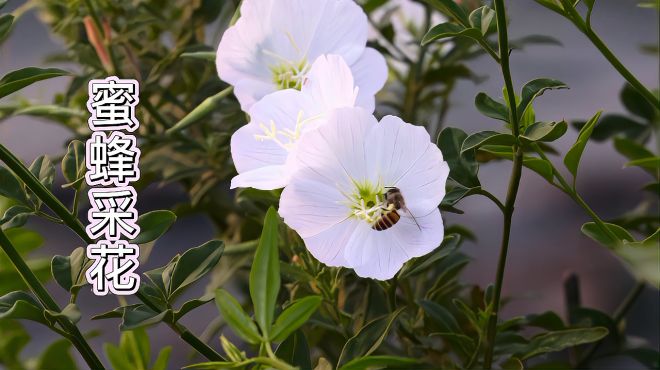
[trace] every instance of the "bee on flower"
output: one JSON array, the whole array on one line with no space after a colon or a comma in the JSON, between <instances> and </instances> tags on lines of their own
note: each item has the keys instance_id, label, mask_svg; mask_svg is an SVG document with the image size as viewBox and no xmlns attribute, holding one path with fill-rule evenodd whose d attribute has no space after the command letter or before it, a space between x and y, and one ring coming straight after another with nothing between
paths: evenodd
<instances>
[{"instance_id":1,"label":"bee on flower","mask_svg":"<svg viewBox=\"0 0 660 370\"><path fill-rule=\"evenodd\" d=\"M295 170L281 196L279 211L285 222L301 236L310 252L320 261L328 265L352 268L359 276L385 280L393 277L407 260L427 254L439 246L444 236L443 224L438 206L445 194L445 186L450 170L437 146L433 144L424 128L406 123L394 116L387 116L379 122L369 112L359 108L343 108L332 111L325 124L301 138L292 164Z\"/></svg>"}]
</instances>

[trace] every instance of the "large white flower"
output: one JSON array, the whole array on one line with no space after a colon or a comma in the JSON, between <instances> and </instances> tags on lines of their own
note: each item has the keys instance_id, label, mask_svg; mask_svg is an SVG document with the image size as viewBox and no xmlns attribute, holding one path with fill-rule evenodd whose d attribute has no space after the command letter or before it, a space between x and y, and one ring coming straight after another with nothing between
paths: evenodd
<instances>
[{"instance_id":1,"label":"large white flower","mask_svg":"<svg viewBox=\"0 0 660 370\"><path fill-rule=\"evenodd\" d=\"M306 134L300 141L294 161L296 170L281 196L279 212L289 226L298 232L313 255L327 265L353 268L358 275L383 280L393 277L406 261L414 257L425 255L440 245L443 238L443 224L438 206L444 196L449 169L439 149L433 144L424 128L409 124L394 116L386 116L379 123L370 113L359 108L342 108L332 112L323 126ZM407 208L397 211L401 218L390 228L379 232L372 227L383 214L393 211L383 195L392 187L399 188Z\"/></svg>"},{"instance_id":2,"label":"large white flower","mask_svg":"<svg viewBox=\"0 0 660 370\"><path fill-rule=\"evenodd\" d=\"M336 54L342 56L351 68L357 84L360 88L358 102L368 108L374 104L374 95L381 89L387 78L387 67L384 57L374 49L366 48L368 23L365 13L353 0L244 0L241 7L241 18L224 33L217 52L216 61L219 77L235 87L234 93L246 111L261 98L274 91L290 88L300 89L313 61L322 54Z\"/></svg>"},{"instance_id":3,"label":"large white flower","mask_svg":"<svg viewBox=\"0 0 660 370\"><path fill-rule=\"evenodd\" d=\"M300 91L293 89L277 91L268 95L253 105L249 111L250 122L235 132L231 140L231 152L235 166L239 174L232 179L231 187L251 187L264 190L282 188L287 184L291 168L291 160L295 154L296 144L303 134L323 123L328 112L335 108L357 106L356 99L359 90L355 85L351 70L342 57L337 55L324 55L317 58L307 75Z\"/></svg>"}]
</instances>

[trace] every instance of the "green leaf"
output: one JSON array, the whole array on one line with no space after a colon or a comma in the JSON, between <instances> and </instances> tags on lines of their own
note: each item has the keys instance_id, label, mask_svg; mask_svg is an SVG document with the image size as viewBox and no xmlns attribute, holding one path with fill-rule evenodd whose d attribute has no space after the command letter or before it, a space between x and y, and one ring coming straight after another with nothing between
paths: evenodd
<instances>
[{"instance_id":1,"label":"green leaf","mask_svg":"<svg viewBox=\"0 0 660 370\"><path fill-rule=\"evenodd\" d=\"M538 335L532 338L524 350L518 353L521 360L525 360L544 353L555 352L583 344L595 342L603 338L608 334L608 329L601 327L594 328L572 329L550 332Z\"/></svg>"},{"instance_id":2,"label":"green leaf","mask_svg":"<svg viewBox=\"0 0 660 370\"><path fill-rule=\"evenodd\" d=\"M438 261L446 257L457 249L461 242L461 236L458 234L450 234L445 236L440 247L425 256L414 259L405 265L399 273L399 279L403 279L410 276L414 276L424 272L433 267L435 267Z\"/></svg>"},{"instance_id":3,"label":"green leaf","mask_svg":"<svg viewBox=\"0 0 660 370\"><path fill-rule=\"evenodd\" d=\"M30 336L20 323L14 320L0 320L0 333L3 333L0 337L0 363L7 367L9 369L23 369L23 365L21 359L21 353L24 348L30 341Z\"/></svg>"},{"instance_id":4,"label":"green leaf","mask_svg":"<svg viewBox=\"0 0 660 370\"><path fill-rule=\"evenodd\" d=\"M231 326L235 333L249 343L256 344L261 342L261 337L256 326L252 320L243 309L236 299L223 289L216 290L215 302L220 312L225 321Z\"/></svg>"},{"instance_id":5,"label":"green leaf","mask_svg":"<svg viewBox=\"0 0 660 370\"><path fill-rule=\"evenodd\" d=\"M565 15L563 8L560 4L558 4L557 0L535 0L537 3L561 15Z\"/></svg>"},{"instance_id":6,"label":"green leaf","mask_svg":"<svg viewBox=\"0 0 660 370\"><path fill-rule=\"evenodd\" d=\"M628 231L617 225L609 223L603 223L618 239L614 240L597 224L594 222L588 222L583 225L581 229L582 233L599 243L610 248L615 248L621 245L624 241L631 242L635 240Z\"/></svg>"},{"instance_id":7,"label":"green leaf","mask_svg":"<svg viewBox=\"0 0 660 370\"><path fill-rule=\"evenodd\" d=\"M87 111L55 105L32 105L17 110L13 112L13 116L26 115L40 117L44 117L51 120L68 120L74 118L82 119L89 114Z\"/></svg>"},{"instance_id":8,"label":"green leaf","mask_svg":"<svg viewBox=\"0 0 660 370\"><path fill-rule=\"evenodd\" d=\"M653 106L629 84L625 84L620 94L620 99L627 110L637 116L642 118L651 123L655 118L658 112Z\"/></svg>"},{"instance_id":9,"label":"green leaf","mask_svg":"<svg viewBox=\"0 0 660 370\"><path fill-rule=\"evenodd\" d=\"M461 37L466 37L478 41L482 40L482 34L480 30L475 28L466 28L460 25L453 23L443 23L435 26L430 29L423 38L421 44L423 46L432 42L438 40L460 36Z\"/></svg>"},{"instance_id":10,"label":"green leaf","mask_svg":"<svg viewBox=\"0 0 660 370\"><path fill-rule=\"evenodd\" d=\"M270 339L276 342L280 342L284 340L294 331L301 327L318 308L322 301L322 297L318 296L307 296L294 302L283 311L278 317L270 333Z\"/></svg>"},{"instance_id":11,"label":"green leaf","mask_svg":"<svg viewBox=\"0 0 660 370\"><path fill-rule=\"evenodd\" d=\"M502 369L505 370L524 370L525 368L523 364L519 359L515 357L511 357L501 364Z\"/></svg>"},{"instance_id":12,"label":"green leaf","mask_svg":"<svg viewBox=\"0 0 660 370\"><path fill-rule=\"evenodd\" d=\"M564 163L566 167L571 173L575 179L576 178L580 160L589 138L602 112L597 112L584 126L581 130L576 141L567 153L564 159Z\"/></svg>"},{"instance_id":13,"label":"green leaf","mask_svg":"<svg viewBox=\"0 0 660 370\"><path fill-rule=\"evenodd\" d=\"M61 312L57 312L52 310L45 310L44 313L45 317L49 320L52 326L54 326L58 318L62 318L67 319L73 323L77 323L81 319L81 315L80 311L75 303L69 303Z\"/></svg>"},{"instance_id":14,"label":"green leaf","mask_svg":"<svg viewBox=\"0 0 660 370\"><path fill-rule=\"evenodd\" d=\"M23 187L16 177L6 168L0 165L0 196L2 196L27 204L27 196L25 191Z\"/></svg>"},{"instance_id":15,"label":"green leaf","mask_svg":"<svg viewBox=\"0 0 660 370\"><path fill-rule=\"evenodd\" d=\"M85 156L85 145L82 141L74 140L68 145L67 152L61 161L61 167L62 173L67 183L67 184L62 187L73 187L77 190L80 190L84 184L84 176L86 171Z\"/></svg>"},{"instance_id":16,"label":"green leaf","mask_svg":"<svg viewBox=\"0 0 660 370\"><path fill-rule=\"evenodd\" d=\"M510 146L515 143L515 138L511 134L501 133L493 131L484 131L476 133L469 136L464 140L461 150L461 154L467 151L475 149L485 145L497 145Z\"/></svg>"},{"instance_id":17,"label":"green leaf","mask_svg":"<svg viewBox=\"0 0 660 370\"><path fill-rule=\"evenodd\" d=\"M660 157L652 156L653 157L643 158L631 161L625 164L625 167L629 167L634 166L640 167L652 170L657 173L657 169L660 168Z\"/></svg>"},{"instance_id":18,"label":"green leaf","mask_svg":"<svg viewBox=\"0 0 660 370\"><path fill-rule=\"evenodd\" d=\"M233 87L229 87L206 99L172 127L167 130L167 135L184 129L208 116L218 107L219 103L233 92Z\"/></svg>"},{"instance_id":19,"label":"green leaf","mask_svg":"<svg viewBox=\"0 0 660 370\"><path fill-rule=\"evenodd\" d=\"M172 347L170 346L166 346L159 351L158 355L151 368L151 370L167 370L168 366L169 359L172 351Z\"/></svg>"},{"instance_id":20,"label":"green leaf","mask_svg":"<svg viewBox=\"0 0 660 370\"><path fill-rule=\"evenodd\" d=\"M444 332L455 333L460 333L459 324L449 310L438 304L432 301L427 300L423 300L419 302L420 306L432 321L439 325L440 329Z\"/></svg>"},{"instance_id":21,"label":"green leaf","mask_svg":"<svg viewBox=\"0 0 660 370\"><path fill-rule=\"evenodd\" d=\"M14 16L10 14L2 14L4 15L0 15L0 42L2 42L6 37L9 33L12 28L13 23L14 19Z\"/></svg>"},{"instance_id":22,"label":"green leaf","mask_svg":"<svg viewBox=\"0 0 660 370\"><path fill-rule=\"evenodd\" d=\"M93 261L87 258L85 253L85 249L81 247L74 249L70 256L61 256L57 255L52 258L51 267L52 274L57 283L63 288L73 294L76 294L83 286L87 284L87 280L85 274L86 270L93 264Z\"/></svg>"},{"instance_id":23,"label":"green leaf","mask_svg":"<svg viewBox=\"0 0 660 370\"><path fill-rule=\"evenodd\" d=\"M358 370L378 368L378 369L387 368L412 368L420 362L417 359L394 356L380 355L382 356L369 356L355 359L349 362L340 368L340 370Z\"/></svg>"},{"instance_id":24,"label":"green leaf","mask_svg":"<svg viewBox=\"0 0 660 370\"><path fill-rule=\"evenodd\" d=\"M264 224L259 244L256 251L249 278L249 286L250 294L255 310L255 318L261 329L264 336L269 337L270 329L273 322L273 318L276 301L280 287L280 273L279 264L278 237L279 217L276 210L272 207L270 207L264 219Z\"/></svg>"},{"instance_id":25,"label":"green leaf","mask_svg":"<svg viewBox=\"0 0 660 370\"><path fill-rule=\"evenodd\" d=\"M469 188L480 186L479 180L477 176L478 170L478 164L475 158L475 153L470 151L461 153L463 143L468 135L460 129L448 127L442 130L438 137L438 146L441 150L445 159L449 165L450 171L449 176L458 183Z\"/></svg>"},{"instance_id":26,"label":"green leaf","mask_svg":"<svg viewBox=\"0 0 660 370\"><path fill-rule=\"evenodd\" d=\"M49 323L44 316L44 312L43 308L38 301L29 294L21 291L15 291L0 297L0 319L25 319L41 323L49 327Z\"/></svg>"},{"instance_id":27,"label":"green leaf","mask_svg":"<svg viewBox=\"0 0 660 370\"><path fill-rule=\"evenodd\" d=\"M310 355L310 351L308 343L304 334L301 330L297 330L281 343L277 348L275 355L279 358L294 366L296 366L302 369L311 369L312 365Z\"/></svg>"},{"instance_id":28,"label":"green leaf","mask_svg":"<svg viewBox=\"0 0 660 370\"><path fill-rule=\"evenodd\" d=\"M188 250L180 257L171 270L171 276L167 291L169 299L182 292L188 286L202 277L216 266L222 255L224 248L224 244L222 241L212 240L198 247ZM164 276L168 275L170 270L167 269L163 272Z\"/></svg>"},{"instance_id":29,"label":"green leaf","mask_svg":"<svg viewBox=\"0 0 660 370\"><path fill-rule=\"evenodd\" d=\"M146 213L140 215L137 221L137 223L140 228L140 234L130 243L138 244L142 244L154 241L163 235L173 225L177 218L175 214L168 210L157 210Z\"/></svg>"},{"instance_id":30,"label":"green leaf","mask_svg":"<svg viewBox=\"0 0 660 370\"><path fill-rule=\"evenodd\" d=\"M529 82L524 85L521 92L521 99L517 109L517 113L519 121L521 120L526 111L532 104L535 99L549 89L564 89L569 87L561 81L543 78L540 79L536 79Z\"/></svg>"},{"instance_id":31,"label":"green leaf","mask_svg":"<svg viewBox=\"0 0 660 370\"><path fill-rule=\"evenodd\" d=\"M55 175L55 171L52 163L48 157L43 155L33 161L29 168L30 172L47 188L51 188Z\"/></svg>"},{"instance_id":32,"label":"green leaf","mask_svg":"<svg viewBox=\"0 0 660 370\"><path fill-rule=\"evenodd\" d=\"M488 6L483 6L476 9L470 14L469 19L471 25L475 28L481 30L482 35L486 35L491 27L492 22L495 17L495 11Z\"/></svg>"},{"instance_id":33,"label":"green leaf","mask_svg":"<svg viewBox=\"0 0 660 370\"><path fill-rule=\"evenodd\" d=\"M372 321L360 329L360 331L348 340L344 346L338 361L338 368L352 360L368 356L376 350L386 338L393 324L398 316L406 307L403 307L390 314L383 316Z\"/></svg>"},{"instance_id":34,"label":"green leaf","mask_svg":"<svg viewBox=\"0 0 660 370\"><path fill-rule=\"evenodd\" d=\"M528 156L523 156L523 166L539 174L549 182L553 182L554 176L553 165L547 160L540 158ZM483 146L479 150L487 153L510 160L513 160L513 155L512 148L508 146Z\"/></svg>"},{"instance_id":35,"label":"green leaf","mask_svg":"<svg viewBox=\"0 0 660 370\"><path fill-rule=\"evenodd\" d=\"M475 98L475 105L478 110L484 115L488 117L506 122L509 122L509 112L507 107L502 103L496 101L487 95L486 93L480 92Z\"/></svg>"},{"instance_id":36,"label":"green leaf","mask_svg":"<svg viewBox=\"0 0 660 370\"><path fill-rule=\"evenodd\" d=\"M468 16L462 7L457 4L454 0L423 0L434 8L445 14L449 15L460 23L464 25L469 24Z\"/></svg>"},{"instance_id":37,"label":"green leaf","mask_svg":"<svg viewBox=\"0 0 660 370\"><path fill-rule=\"evenodd\" d=\"M630 139L618 137L614 139L614 145L616 150L630 161L646 158L654 156L654 153L649 150L642 145Z\"/></svg>"},{"instance_id":38,"label":"green leaf","mask_svg":"<svg viewBox=\"0 0 660 370\"><path fill-rule=\"evenodd\" d=\"M221 345L228 359L235 362L241 362L245 360L246 356L245 352L241 351L233 344L223 335L221 335L220 338Z\"/></svg>"},{"instance_id":39,"label":"green leaf","mask_svg":"<svg viewBox=\"0 0 660 370\"><path fill-rule=\"evenodd\" d=\"M22 226L26 223L29 216L34 214L34 210L24 205L15 205L7 209L0 221L0 226L1 224L4 230L8 229Z\"/></svg>"},{"instance_id":40,"label":"green leaf","mask_svg":"<svg viewBox=\"0 0 660 370\"><path fill-rule=\"evenodd\" d=\"M539 141L544 142L551 142L557 140L565 134L568 128L568 124L564 120L559 122L538 122L531 125L527 128L521 138L522 142L535 142Z\"/></svg>"},{"instance_id":41,"label":"green leaf","mask_svg":"<svg viewBox=\"0 0 660 370\"><path fill-rule=\"evenodd\" d=\"M660 228L654 234L643 240L638 242L630 242L624 241L623 244L613 250L616 255L626 263L631 273L640 281L644 281L659 289L660 285Z\"/></svg>"},{"instance_id":42,"label":"green leaf","mask_svg":"<svg viewBox=\"0 0 660 370\"><path fill-rule=\"evenodd\" d=\"M609 114L601 117L600 121L593 131L590 139L596 141L601 142L616 136L621 135L630 139L636 139L642 137L648 129L648 126L647 126L620 114ZM577 121L572 124L579 130L587 123L583 121Z\"/></svg>"},{"instance_id":43,"label":"green leaf","mask_svg":"<svg viewBox=\"0 0 660 370\"><path fill-rule=\"evenodd\" d=\"M28 67L11 72L0 79L0 98L4 97L36 82L47 79L63 76L70 75L70 73L60 69L52 68L44 69L33 67Z\"/></svg>"},{"instance_id":44,"label":"green leaf","mask_svg":"<svg viewBox=\"0 0 660 370\"><path fill-rule=\"evenodd\" d=\"M121 351L120 348L110 343L104 343L103 346L104 351L111 365L114 370L134 370L134 365L130 363L130 362L126 354Z\"/></svg>"},{"instance_id":45,"label":"green leaf","mask_svg":"<svg viewBox=\"0 0 660 370\"><path fill-rule=\"evenodd\" d=\"M180 320L184 315L193 310L215 299L215 295L212 293L208 293L203 296L197 299L187 301L183 304L179 310L174 312L174 321L176 322Z\"/></svg>"},{"instance_id":46,"label":"green leaf","mask_svg":"<svg viewBox=\"0 0 660 370\"><path fill-rule=\"evenodd\" d=\"M204 51L199 51L197 52L186 52L181 54L180 56L181 58L185 58L201 60L205 61L212 62L214 63L216 58L216 53L211 51L206 52Z\"/></svg>"},{"instance_id":47,"label":"green leaf","mask_svg":"<svg viewBox=\"0 0 660 370\"><path fill-rule=\"evenodd\" d=\"M141 304L129 306L123 308L122 322L120 326L120 330L124 331L147 327L161 322L162 321L170 321L172 313L169 309L159 313L154 311L145 305Z\"/></svg>"},{"instance_id":48,"label":"green leaf","mask_svg":"<svg viewBox=\"0 0 660 370\"><path fill-rule=\"evenodd\" d=\"M79 369L70 351L71 347L71 342L66 339L60 339L50 344L39 356L36 363L36 369L69 370Z\"/></svg>"}]
</instances>

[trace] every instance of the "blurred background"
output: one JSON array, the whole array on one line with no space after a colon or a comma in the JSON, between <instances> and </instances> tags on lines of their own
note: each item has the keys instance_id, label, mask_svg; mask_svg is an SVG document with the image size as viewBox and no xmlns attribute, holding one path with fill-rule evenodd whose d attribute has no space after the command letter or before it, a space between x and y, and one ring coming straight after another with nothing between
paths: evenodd
<instances>
[{"instance_id":1,"label":"blurred background","mask_svg":"<svg viewBox=\"0 0 660 370\"><path fill-rule=\"evenodd\" d=\"M581 234L579 227L589 219L570 199L534 173L524 170L514 220L503 294L511 299L503 311L502 318L548 310L565 313L563 282L568 273L579 276L583 305L611 313L635 283L624 266L606 250ZM618 95L624 81L588 40L563 18L529 1L508 1L511 38L532 34L550 35L559 40L564 46L540 45L514 51L511 58L514 83L518 87L535 77L551 77L567 83L571 90L547 92L535 107L538 120L585 120L601 109L609 113L624 111ZM600 0L592 17L594 28L629 69L647 86L658 87L658 57L640 52L641 45L658 43L658 14L656 10L639 8L636 0ZM627 160L613 150L611 142L590 143L583 158L578 188L588 204L606 220L635 207L643 195L639 190L650 178L638 168L622 168ZM481 197L471 197L460 203L465 215L445 214L446 224L463 223L477 233L477 241L467 243L463 249L473 260L462 277L465 282L487 285L494 279L501 233L501 215L494 205ZM69 130L37 118L19 116L0 122L0 141L27 163L42 154L61 156L70 138ZM44 58L64 47L61 41L54 37L31 10L16 25L12 35L0 48L0 74L26 66L54 66ZM483 56L468 64L478 75L492 76L479 84L461 79L452 98L445 125L459 127L469 133L498 127L474 109L474 96L482 90L495 97L502 96L499 67ZM214 237L217 231L209 220L202 216L180 217L173 228L159 241L143 271L165 264L175 254ZM658 348L660 328L660 298L657 290L647 287L627 317L628 333L648 339L654 348ZM83 314L82 330L101 329L102 333L91 342L99 351L103 341L118 342L117 321L90 321L89 317L116 307L116 296L96 297L84 288L78 301ZM27 226L41 232L47 242L35 254L48 257L58 254L67 255L82 244L74 233L61 226L32 219ZM162 188L151 187L139 193L138 208L141 213L154 209L165 209L186 199L187 194L175 185ZM510 162L494 162L480 167L480 179L487 189L503 198L506 192ZM149 329L155 347L174 345L171 366L178 367L188 361L189 350L164 324ZM23 91L20 95L44 104L50 103L54 94L63 90L68 82L66 77L40 82ZM185 318L182 323L200 334L216 314L214 304L208 304ZM38 351L57 336L43 327L27 322L33 339L25 352ZM631 359L599 363L601 369L634 369L640 366ZM556 145L564 153L576 138L577 132L571 129ZM53 282L47 287L63 303L69 295ZM23 1L9 1L5 12L23 6ZM203 289L203 282L185 296L197 297ZM213 35L208 45L217 45L220 35ZM68 202L71 194L64 191L57 195ZM554 158L560 169L561 158Z\"/></svg>"}]
</instances>

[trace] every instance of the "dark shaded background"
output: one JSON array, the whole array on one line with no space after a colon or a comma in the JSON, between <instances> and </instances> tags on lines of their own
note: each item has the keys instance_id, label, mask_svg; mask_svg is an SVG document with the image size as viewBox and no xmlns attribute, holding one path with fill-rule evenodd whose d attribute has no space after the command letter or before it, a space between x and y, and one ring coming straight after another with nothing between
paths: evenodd
<instances>
[{"instance_id":1,"label":"dark shaded background","mask_svg":"<svg viewBox=\"0 0 660 370\"><path fill-rule=\"evenodd\" d=\"M581 281L583 305L611 313L635 283L632 277L611 253L580 234L580 225L590 220L577 205L534 173L525 170L516 209L503 294L512 298L502 313L504 318L522 314L554 310L563 314L564 308L562 281L568 273L577 273ZM607 112L625 112L617 97L624 81L588 41L567 21L530 0L509 1L510 36L514 38L534 33L553 36L562 42L564 46L536 46L512 53L513 82L519 88L524 82L537 77L550 77L566 82L572 89L546 93L535 106L538 120L586 119L602 108ZM600 0L592 19L594 27L623 63L647 86L658 87L658 58L640 53L640 44L658 44L658 13L654 10L637 8L635 0ZM583 157L578 187L588 204L603 218L615 217L632 208L642 199L641 188L650 178L638 168L622 168L626 160L614 151L610 143L590 143ZM477 233L478 243L468 243L464 249L474 260L468 267L463 280L485 286L494 279L501 232L501 215L493 205L482 198L472 197L460 203L465 215L445 215L446 224L457 223L465 224ZM47 121L21 116L0 123L0 141L27 162L42 154L56 156L62 153L69 136L68 131ZM31 11L18 21L10 38L0 49L0 74L26 66L46 66L45 57L63 47L59 40L51 38L46 28ZM501 96L501 81L499 69L490 59L483 57L470 64L478 74L492 77L479 85L461 81L453 97L447 123L469 132L499 128L495 122L479 114L473 106L474 96L481 90L492 96ZM143 271L166 263L175 254L214 237L213 225L202 216L180 218L170 232L160 239ZM628 315L629 334L649 339L653 346L658 347L660 300L657 290L648 286ZM91 322L88 317L116 307L116 297L97 297L86 291L77 299L84 317L80 324L83 331L102 328L103 334L91 343L100 354L102 342L118 342L119 332L114 321ZM46 245L35 253L41 255L68 254L81 243L74 233L60 226L33 219L27 226L42 232L46 240ZM149 329L154 350L166 345L173 345L172 369L188 362L189 348L165 325ZM156 191L143 191L139 198L139 212L166 208L185 199L185 195L174 186ZM480 179L487 189L504 198L511 164L503 162L482 166ZM66 88L64 77L41 82L23 91L19 95L44 104L51 102L53 94ZM34 337L24 354L35 355L57 336L38 324L25 323ZM199 334L217 313L213 304L208 304L185 318L183 323ZM640 366L630 360L614 359L597 364L601 369L634 369ZM559 151L566 152L578 134L572 130L558 144ZM53 282L47 286L63 304L69 295ZM182 298L198 296L205 285L201 283ZM5 10L10 11L21 5L21 1L11 1ZM67 201L68 191L57 195ZM557 157L557 168L564 168ZM218 340L211 344L218 349Z\"/></svg>"}]
</instances>

